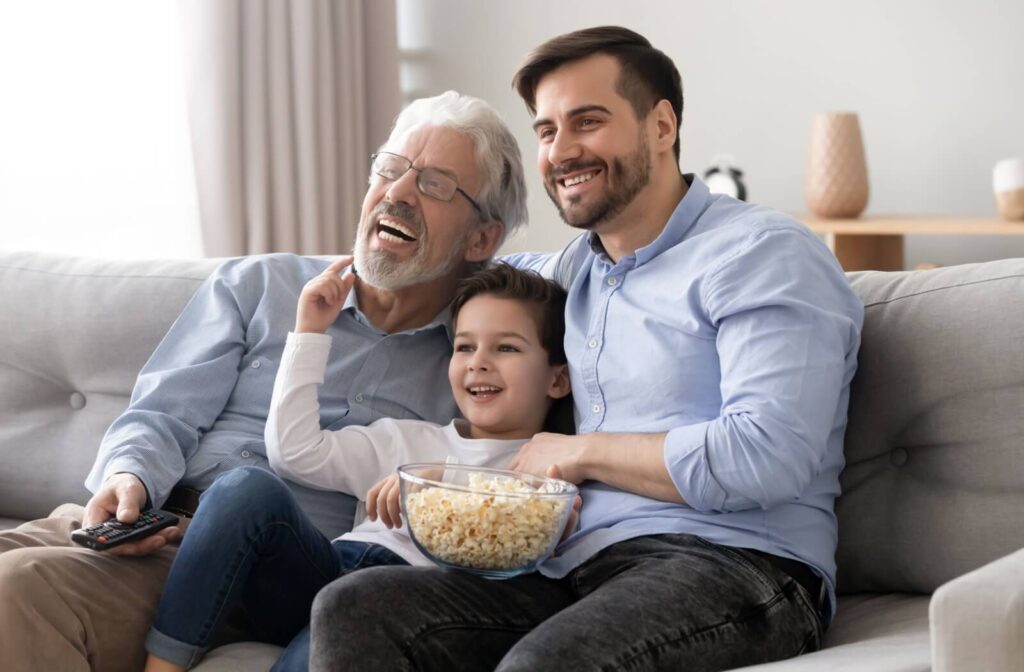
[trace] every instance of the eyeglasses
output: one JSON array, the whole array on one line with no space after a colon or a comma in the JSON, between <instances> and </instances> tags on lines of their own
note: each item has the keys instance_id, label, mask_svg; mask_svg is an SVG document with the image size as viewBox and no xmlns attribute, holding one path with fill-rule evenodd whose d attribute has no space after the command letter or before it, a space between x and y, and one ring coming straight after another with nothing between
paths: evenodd
<instances>
[{"instance_id":1,"label":"eyeglasses","mask_svg":"<svg viewBox=\"0 0 1024 672\"><path fill-rule=\"evenodd\" d=\"M486 219L484 212L480 205L462 189L458 185L454 178L438 168L415 168L409 159L400 155L388 152L379 152L371 156L371 172L390 181L395 181L401 178L407 171L412 170L417 172L416 184L420 192L432 198L449 203L453 199L456 192L465 197L474 208L482 219Z\"/></svg>"}]
</instances>

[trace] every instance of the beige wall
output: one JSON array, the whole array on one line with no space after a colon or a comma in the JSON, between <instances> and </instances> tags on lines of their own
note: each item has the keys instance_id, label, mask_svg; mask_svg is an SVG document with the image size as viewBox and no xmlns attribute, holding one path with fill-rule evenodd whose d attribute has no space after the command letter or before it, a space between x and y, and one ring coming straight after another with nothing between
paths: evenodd
<instances>
[{"instance_id":1,"label":"beige wall","mask_svg":"<svg viewBox=\"0 0 1024 672\"><path fill-rule=\"evenodd\" d=\"M554 249L571 236L542 191L534 166L536 146L524 107L509 87L511 75L526 52L541 41L564 32L593 25L620 24L641 32L677 62L683 77L685 96L682 167L689 172L703 172L716 152L731 152L746 173L751 199L792 213L805 211L802 182L811 118L818 111L849 110L859 112L866 143L872 194L867 213L931 213L995 216L990 169L1001 158L1024 155L1024 4L1018 0L979 0L969 3L946 0L759 0L710 2L682 1L562 0L398 0L400 46L404 48L403 81L407 96L433 94L451 88L488 99L506 116L516 133L528 165L531 226L507 245L507 249ZM928 261L949 264L1024 255L1024 238L920 238L907 240L908 264Z\"/></svg>"}]
</instances>

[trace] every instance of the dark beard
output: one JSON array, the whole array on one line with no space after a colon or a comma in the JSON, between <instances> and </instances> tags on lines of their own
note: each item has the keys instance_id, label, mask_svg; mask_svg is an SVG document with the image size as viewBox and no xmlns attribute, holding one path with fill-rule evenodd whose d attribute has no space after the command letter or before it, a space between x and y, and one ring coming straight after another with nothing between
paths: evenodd
<instances>
[{"instance_id":1,"label":"dark beard","mask_svg":"<svg viewBox=\"0 0 1024 672\"><path fill-rule=\"evenodd\" d=\"M556 174L551 176L545 185L549 197L555 205L562 219L572 227L590 231L600 224L616 217L627 207L650 181L651 162L645 130L641 128L638 150L624 158L615 158L612 163L617 184L610 186L604 197L587 209L570 218L557 195L557 182L558 176L590 167L603 167L608 182L612 176L604 162L587 162L566 166ZM570 198L570 205L574 205L580 197Z\"/></svg>"}]
</instances>

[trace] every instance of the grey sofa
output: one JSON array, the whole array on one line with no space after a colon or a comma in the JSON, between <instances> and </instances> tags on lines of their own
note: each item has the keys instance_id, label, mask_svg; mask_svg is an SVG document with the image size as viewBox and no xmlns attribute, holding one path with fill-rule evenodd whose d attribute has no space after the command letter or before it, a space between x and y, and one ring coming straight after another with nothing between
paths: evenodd
<instances>
[{"instance_id":1,"label":"grey sofa","mask_svg":"<svg viewBox=\"0 0 1024 672\"><path fill-rule=\"evenodd\" d=\"M836 505L841 535L838 553L840 604L822 651L795 659L745 669L778 672L793 670L1024 670L1024 260L1016 259L923 272L850 274L851 283L867 307L859 370L853 386L842 496ZM0 528L45 515L62 502L85 502L89 496L82 484L104 430L126 404L137 372L194 290L217 263L211 260L105 261L26 253L1 253L0 270ZM278 651L267 645L240 643L215 649L198 668L203 672L267 669Z\"/></svg>"}]
</instances>

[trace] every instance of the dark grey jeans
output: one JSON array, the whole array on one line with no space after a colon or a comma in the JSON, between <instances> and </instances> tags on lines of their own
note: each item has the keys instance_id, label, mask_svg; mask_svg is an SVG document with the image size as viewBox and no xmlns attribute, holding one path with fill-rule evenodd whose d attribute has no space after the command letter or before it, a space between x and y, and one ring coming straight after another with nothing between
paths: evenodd
<instances>
[{"instance_id":1,"label":"dark grey jeans","mask_svg":"<svg viewBox=\"0 0 1024 672\"><path fill-rule=\"evenodd\" d=\"M719 670L787 658L820 648L823 631L814 602L802 586L764 559L746 551L714 545L696 536L671 534L635 538L608 547L563 578L557 581L534 574L498 582L459 572L419 567L372 567L334 581L319 593L312 608L312 670L511 670L567 672L571 670Z\"/></svg>"}]
</instances>

